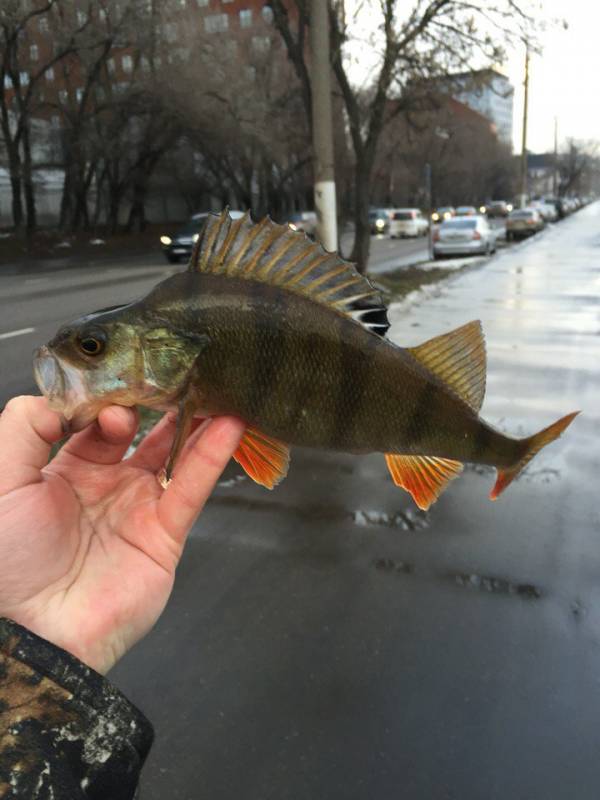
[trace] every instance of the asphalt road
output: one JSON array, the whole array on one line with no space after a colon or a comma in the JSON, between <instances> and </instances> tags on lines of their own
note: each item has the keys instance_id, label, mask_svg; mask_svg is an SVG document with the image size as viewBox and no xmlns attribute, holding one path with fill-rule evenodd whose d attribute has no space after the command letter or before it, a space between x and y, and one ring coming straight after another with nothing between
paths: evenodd
<instances>
[{"instance_id":1,"label":"asphalt road","mask_svg":"<svg viewBox=\"0 0 600 800\"><path fill-rule=\"evenodd\" d=\"M487 500L494 476L486 469L466 469L428 514L417 513L409 497L392 485L381 456L355 457L295 449L288 478L272 494L244 479L231 467L190 537L170 603L154 631L125 657L110 676L154 721L158 735L143 776L142 799L264 800L428 800L446 798L465 800L598 800L600 781L600 514L598 510L600 343L600 204L595 204L539 236L496 256L490 262L392 308L392 339L412 345L479 316L486 331L489 363L484 418L517 436L537 430L573 409L584 411L561 440L544 450L496 504Z\"/></svg>"},{"instance_id":2,"label":"asphalt road","mask_svg":"<svg viewBox=\"0 0 600 800\"><path fill-rule=\"evenodd\" d=\"M68 259L26 264L0 264L0 409L12 395L36 392L31 369L32 350L53 336L61 324L88 311L132 300L142 295L162 278L184 267L167 265L161 253L132 258L126 263L102 259L100 250L96 263L74 264ZM425 239L394 241L382 236L372 237L371 268L373 272L380 272L408 265L427 258L427 243ZM345 237L343 246L350 247L350 241Z\"/></svg>"}]
</instances>

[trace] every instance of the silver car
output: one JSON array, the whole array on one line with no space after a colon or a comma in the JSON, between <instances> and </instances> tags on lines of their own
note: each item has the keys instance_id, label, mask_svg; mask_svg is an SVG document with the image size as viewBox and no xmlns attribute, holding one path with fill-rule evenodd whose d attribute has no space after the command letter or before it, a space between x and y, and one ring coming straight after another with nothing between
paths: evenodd
<instances>
[{"instance_id":1,"label":"silver car","mask_svg":"<svg viewBox=\"0 0 600 800\"><path fill-rule=\"evenodd\" d=\"M444 221L433 233L433 252L436 259L445 256L455 255L488 254L495 252L496 248L496 235L484 217L478 216L454 218Z\"/></svg>"}]
</instances>

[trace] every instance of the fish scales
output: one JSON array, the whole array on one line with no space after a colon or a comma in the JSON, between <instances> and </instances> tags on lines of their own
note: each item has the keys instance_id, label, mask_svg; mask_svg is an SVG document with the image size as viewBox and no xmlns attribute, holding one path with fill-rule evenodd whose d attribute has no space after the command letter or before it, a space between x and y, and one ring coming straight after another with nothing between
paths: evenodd
<instances>
[{"instance_id":1,"label":"fish scales","mask_svg":"<svg viewBox=\"0 0 600 800\"><path fill-rule=\"evenodd\" d=\"M516 439L497 431L479 416L485 385L485 349L478 321L409 349L398 347L379 334L386 318L378 291L350 265L299 234L266 219L255 225L247 216L233 223L227 213L207 218L187 271L168 278L137 302L87 315L64 327L37 354L34 366L37 383L71 430L78 430L93 421L103 406L114 403L178 410L177 432L165 470L166 481L171 477L193 416L232 414L241 417L248 426L234 457L254 480L271 489L287 474L290 446L299 445L356 453L383 452L393 481L410 492L420 508L428 508L467 461L495 466L499 473L490 497L495 499L540 449L558 437L576 415L571 413L531 437ZM368 322L369 313L380 321Z\"/></svg>"},{"instance_id":2,"label":"fish scales","mask_svg":"<svg viewBox=\"0 0 600 800\"><path fill-rule=\"evenodd\" d=\"M160 287L168 299L165 305L158 293L145 301L146 310L154 309L159 318L173 311L172 297L191 296L195 301L182 308L178 320L186 333L205 334L210 341L193 371L193 384L211 413L233 413L290 444L360 453L381 451L436 455L492 464L499 455L509 464L514 456L511 442L503 449L492 431L483 450L478 444L478 431L482 424L470 409L412 359L406 351L364 329L344 316L277 287L196 273L185 273L168 279ZM452 426L446 426L451 414Z\"/></svg>"}]
</instances>

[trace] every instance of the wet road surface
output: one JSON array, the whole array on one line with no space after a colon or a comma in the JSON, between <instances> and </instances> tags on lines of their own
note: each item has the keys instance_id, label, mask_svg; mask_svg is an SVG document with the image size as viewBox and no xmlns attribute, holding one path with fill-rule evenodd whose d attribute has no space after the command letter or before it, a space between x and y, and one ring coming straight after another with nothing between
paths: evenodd
<instances>
[{"instance_id":1,"label":"wet road surface","mask_svg":"<svg viewBox=\"0 0 600 800\"><path fill-rule=\"evenodd\" d=\"M154 631L115 668L110 677L154 720L158 736L143 777L141 799L347 800L459 798L463 800L526 798L597 800L600 793L600 514L597 498L600 461L600 204L595 204L539 237L392 309L392 338L410 345L479 317L487 336L489 371L483 417L514 434L532 433L573 409L584 410L563 438L542 452L496 504L486 499L494 480L491 470L467 468L427 515L416 511L408 495L393 487L381 456L355 457L295 449L288 478L271 494L229 470L189 540L171 601Z\"/></svg>"}]
</instances>

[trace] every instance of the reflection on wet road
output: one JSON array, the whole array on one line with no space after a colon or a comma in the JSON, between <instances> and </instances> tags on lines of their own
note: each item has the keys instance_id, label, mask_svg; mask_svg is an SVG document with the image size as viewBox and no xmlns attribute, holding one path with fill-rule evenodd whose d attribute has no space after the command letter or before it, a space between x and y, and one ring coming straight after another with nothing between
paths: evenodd
<instances>
[{"instance_id":1,"label":"reflection on wet road","mask_svg":"<svg viewBox=\"0 0 600 800\"><path fill-rule=\"evenodd\" d=\"M242 479L231 466L189 542L171 603L155 631L114 670L113 679L153 718L158 738L144 775L143 799L173 798L331 800L460 798L464 800L527 798L597 800L600 777L597 724L600 717L600 517L597 494L600 453L600 206L598 202L538 237L501 254L484 266L411 297L391 310L392 339L409 346L475 318L482 318L488 349L488 384L482 416L512 434L529 434L575 408L584 411L562 438L542 452L524 475L494 504L487 499L494 475L487 469L467 469L426 515L416 511L409 497L392 486L382 459L294 450L289 477L272 494Z\"/></svg>"}]
</instances>

